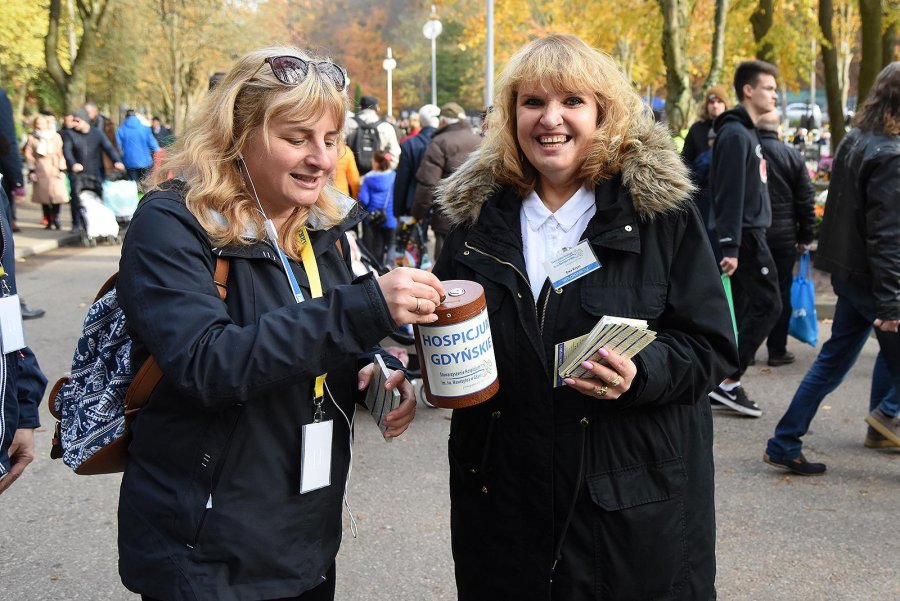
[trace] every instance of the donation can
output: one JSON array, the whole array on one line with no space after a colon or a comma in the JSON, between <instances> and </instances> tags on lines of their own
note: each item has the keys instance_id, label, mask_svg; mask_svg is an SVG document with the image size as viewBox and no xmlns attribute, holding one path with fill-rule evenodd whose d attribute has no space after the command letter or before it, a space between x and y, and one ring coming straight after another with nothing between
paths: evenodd
<instances>
[{"instance_id":1,"label":"donation can","mask_svg":"<svg viewBox=\"0 0 900 601\"><path fill-rule=\"evenodd\" d=\"M443 303L435 309L439 319L432 324L415 326L415 342L423 377L423 385L427 399L433 405L444 408L458 409L482 403L492 397L499 389L499 383L488 314L483 287L476 282L465 280L450 280L442 282L447 295Z\"/></svg>"}]
</instances>

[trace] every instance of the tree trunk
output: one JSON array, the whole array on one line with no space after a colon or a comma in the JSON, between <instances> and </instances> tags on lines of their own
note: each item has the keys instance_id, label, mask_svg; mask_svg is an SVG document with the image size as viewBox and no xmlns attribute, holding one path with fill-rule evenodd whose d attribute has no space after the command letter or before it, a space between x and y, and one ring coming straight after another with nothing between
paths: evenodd
<instances>
[{"instance_id":1,"label":"tree trunk","mask_svg":"<svg viewBox=\"0 0 900 601\"><path fill-rule=\"evenodd\" d=\"M824 39L821 47L824 69L826 94L830 124L832 153L844 136L844 116L841 101L842 90L838 66L837 49L835 45L833 26L832 22L834 13L832 0L820 0L818 15L819 25Z\"/></svg>"},{"instance_id":2,"label":"tree trunk","mask_svg":"<svg viewBox=\"0 0 900 601\"><path fill-rule=\"evenodd\" d=\"M882 69L895 60L897 41L896 22L892 22L887 28L882 37Z\"/></svg>"},{"instance_id":3,"label":"tree trunk","mask_svg":"<svg viewBox=\"0 0 900 601\"><path fill-rule=\"evenodd\" d=\"M69 74L64 70L58 59L58 42L61 5L61 0L51 0L49 8L49 24L44 46L46 67L51 78L62 96L67 111L72 111L82 106L86 100L86 83L87 77L86 66L96 47L96 34L102 27L108 10L115 0L100 0L89 3L79 3L79 19L82 25L82 36Z\"/></svg>"},{"instance_id":4,"label":"tree trunk","mask_svg":"<svg viewBox=\"0 0 900 601\"><path fill-rule=\"evenodd\" d=\"M857 106L861 106L881 68L883 61L882 36L882 0L859 0L859 10L861 25L861 55L858 81Z\"/></svg>"},{"instance_id":5,"label":"tree trunk","mask_svg":"<svg viewBox=\"0 0 900 601\"><path fill-rule=\"evenodd\" d=\"M724 66L725 38L725 31L728 6L728 0L716 0L715 20L714 31L711 50L711 59L710 70L705 85L705 90L720 82L721 77Z\"/></svg>"},{"instance_id":6,"label":"tree trunk","mask_svg":"<svg viewBox=\"0 0 900 601\"><path fill-rule=\"evenodd\" d=\"M662 42L663 46L663 58L666 69L667 92L666 105L666 115L668 127L673 134L678 134L687 127L693 98L691 94L689 72L687 61L686 44L687 25L689 16L689 0L659 0L664 21Z\"/></svg>"},{"instance_id":7,"label":"tree trunk","mask_svg":"<svg viewBox=\"0 0 900 601\"><path fill-rule=\"evenodd\" d=\"M757 8L752 15L750 19L753 31L757 59L775 64L774 47L766 38L773 25L774 19L773 15L774 11L774 0L759 0Z\"/></svg>"}]
</instances>

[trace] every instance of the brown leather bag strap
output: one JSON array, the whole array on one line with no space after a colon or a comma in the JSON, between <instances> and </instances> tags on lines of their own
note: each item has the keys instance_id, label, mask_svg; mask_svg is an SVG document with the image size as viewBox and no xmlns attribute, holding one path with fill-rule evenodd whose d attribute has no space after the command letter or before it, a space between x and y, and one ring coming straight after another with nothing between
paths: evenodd
<instances>
[{"instance_id":1,"label":"brown leather bag strap","mask_svg":"<svg viewBox=\"0 0 900 601\"><path fill-rule=\"evenodd\" d=\"M135 414L133 410L142 408L147 402L153 391L164 375L152 354L140 368L128 388L125 399L126 421L129 426ZM217 255L215 273L213 280L217 287L220 298L224 301L227 296L227 283L230 264L228 260Z\"/></svg>"},{"instance_id":2,"label":"brown leather bag strap","mask_svg":"<svg viewBox=\"0 0 900 601\"><path fill-rule=\"evenodd\" d=\"M227 283L230 265L230 262L220 256L216 256L216 266L213 280L217 287L220 297L224 301L227 297Z\"/></svg>"}]
</instances>

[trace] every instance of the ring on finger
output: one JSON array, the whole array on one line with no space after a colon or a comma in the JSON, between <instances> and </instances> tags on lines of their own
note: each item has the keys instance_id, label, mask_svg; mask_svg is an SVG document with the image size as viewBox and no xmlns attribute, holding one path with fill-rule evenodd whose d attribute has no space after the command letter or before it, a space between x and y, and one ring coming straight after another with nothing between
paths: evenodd
<instances>
[{"instance_id":1,"label":"ring on finger","mask_svg":"<svg viewBox=\"0 0 900 601\"><path fill-rule=\"evenodd\" d=\"M420 310L421 300L420 298L416 297L416 305L414 311L414 313L418 314Z\"/></svg>"},{"instance_id":2,"label":"ring on finger","mask_svg":"<svg viewBox=\"0 0 900 601\"><path fill-rule=\"evenodd\" d=\"M594 390L595 394L600 397L605 396L608 391L608 390L607 386L597 386Z\"/></svg>"},{"instance_id":3,"label":"ring on finger","mask_svg":"<svg viewBox=\"0 0 900 601\"><path fill-rule=\"evenodd\" d=\"M622 379L620 375L616 374L616 375L613 380L612 379L609 383L610 386L615 387L619 386L622 382Z\"/></svg>"}]
</instances>

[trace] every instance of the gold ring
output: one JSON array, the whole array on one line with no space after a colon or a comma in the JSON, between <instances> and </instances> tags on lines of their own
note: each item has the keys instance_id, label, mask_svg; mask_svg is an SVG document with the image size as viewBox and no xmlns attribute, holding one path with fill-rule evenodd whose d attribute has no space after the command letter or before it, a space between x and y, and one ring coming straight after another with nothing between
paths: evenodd
<instances>
[{"instance_id":1,"label":"gold ring","mask_svg":"<svg viewBox=\"0 0 900 601\"><path fill-rule=\"evenodd\" d=\"M609 389L605 386L597 386L594 391L597 396L605 396Z\"/></svg>"},{"instance_id":2,"label":"gold ring","mask_svg":"<svg viewBox=\"0 0 900 601\"><path fill-rule=\"evenodd\" d=\"M610 386L615 387L619 386L622 382L622 378L617 374L613 380L609 382Z\"/></svg>"},{"instance_id":3,"label":"gold ring","mask_svg":"<svg viewBox=\"0 0 900 601\"><path fill-rule=\"evenodd\" d=\"M419 313L421 300L420 298L416 297L416 305L414 311L414 313L418 314Z\"/></svg>"}]
</instances>

